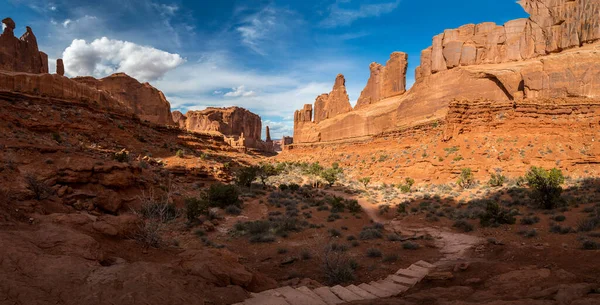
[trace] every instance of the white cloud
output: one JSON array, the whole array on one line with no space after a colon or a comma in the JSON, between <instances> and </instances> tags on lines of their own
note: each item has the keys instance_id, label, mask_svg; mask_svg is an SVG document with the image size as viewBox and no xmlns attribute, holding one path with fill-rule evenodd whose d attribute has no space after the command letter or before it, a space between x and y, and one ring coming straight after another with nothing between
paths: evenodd
<instances>
[{"instance_id":1,"label":"white cloud","mask_svg":"<svg viewBox=\"0 0 600 305\"><path fill-rule=\"evenodd\" d=\"M262 120L262 125L266 130L266 126L268 126L270 131L270 135L272 139L281 139L285 136L293 136L293 121L286 120L280 121ZM266 138L266 131L264 135Z\"/></svg>"},{"instance_id":2,"label":"white cloud","mask_svg":"<svg viewBox=\"0 0 600 305\"><path fill-rule=\"evenodd\" d=\"M77 76L90 75L98 77L102 77L115 72L124 72L141 81L153 81L161 78L169 71L186 62L180 55L168 53L151 47L138 45L131 42L116 40L112 40L104 37L95 40L88 44L85 40L73 40L70 46L64 51L63 56L65 63L65 72L70 76Z\"/></svg>"},{"instance_id":3,"label":"white cloud","mask_svg":"<svg viewBox=\"0 0 600 305\"><path fill-rule=\"evenodd\" d=\"M269 38L270 33L274 28L276 24L276 11L272 7L268 6L258 13L246 19L243 25L237 28L237 30L240 34L242 39L242 43L260 55L267 55L263 48L265 40Z\"/></svg>"},{"instance_id":4,"label":"white cloud","mask_svg":"<svg viewBox=\"0 0 600 305\"><path fill-rule=\"evenodd\" d=\"M2 25L2 32L5 30L6 26L3 22Z\"/></svg>"},{"instance_id":5,"label":"white cloud","mask_svg":"<svg viewBox=\"0 0 600 305\"><path fill-rule=\"evenodd\" d=\"M358 9L348 9L340 7L340 3L347 3L347 0L338 0L329 7L329 15L321 22L321 26L329 28L333 28L343 26L349 26L355 21L359 19L374 17L378 17L385 14L390 13L398 7L400 0L395 0L394 2L390 2L371 4L361 4Z\"/></svg>"},{"instance_id":6,"label":"white cloud","mask_svg":"<svg viewBox=\"0 0 600 305\"><path fill-rule=\"evenodd\" d=\"M256 93L253 91L246 91L246 89L244 85L231 89L234 90L223 95L226 97L251 97L256 96Z\"/></svg>"},{"instance_id":7,"label":"white cloud","mask_svg":"<svg viewBox=\"0 0 600 305\"><path fill-rule=\"evenodd\" d=\"M62 23L63 27L67 28L69 25L70 23L71 25L72 21L73 20L67 19Z\"/></svg>"}]
</instances>

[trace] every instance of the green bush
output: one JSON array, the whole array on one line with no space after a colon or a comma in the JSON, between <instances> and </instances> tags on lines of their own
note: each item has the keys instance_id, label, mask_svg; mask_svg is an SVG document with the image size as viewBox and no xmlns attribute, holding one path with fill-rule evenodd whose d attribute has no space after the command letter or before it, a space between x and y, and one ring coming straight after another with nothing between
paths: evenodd
<instances>
[{"instance_id":1,"label":"green bush","mask_svg":"<svg viewBox=\"0 0 600 305\"><path fill-rule=\"evenodd\" d=\"M345 203L343 198L342 197L334 196L332 197L328 197L327 200L328 202L331 206L331 213L340 213L344 212L345 208Z\"/></svg>"},{"instance_id":2,"label":"green bush","mask_svg":"<svg viewBox=\"0 0 600 305\"><path fill-rule=\"evenodd\" d=\"M367 257L375 258L382 257L382 252L378 249L374 248L371 248L367 249Z\"/></svg>"},{"instance_id":3,"label":"green bush","mask_svg":"<svg viewBox=\"0 0 600 305\"><path fill-rule=\"evenodd\" d=\"M497 226L503 224L515 224L516 220L511 211L502 208L495 202L489 201L491 202L487 202L486 209L484 213L479 216L481 226Z\"/></svg>"},{"instance_id":4,"label":"green bush","mask_svg":"<svg viewBox=\"0 0 600 305\"><path fill-rule=\"evenodd\" d=\"M279 188L279 190L283 191L287 191L289 188L290 187L286 184L280 184L278 188Z\"/></svg>"},{"instance_id":5,"label":"green bush","mask_svg":"<svg viewBox=\"0 0 600 305\"><path fill-rule=\"evenodd\" d=\"M412 250L416 250L420 248L420 245L418 243L407 241L402 244L403 249Z\"/></svg>"},{"instance_id":6,"label":"green bush","mask_svg":"<svg viewBox=\"0 0 600 305\"><path fill-rule=\"evenodd\" d=\"M186 216L189 222L191 223L195 222L200 215L205 215L208 213L209 205L207 201L193 197L185 199L186 212Z\"/></svg>"},{"instance_id":7,"label":"green bush","mask_svg":"<svg viewBox=\"0 0 600 305\"><path fill-rule=\"evenodd\" d=\"M249 167L244 167L238 170L235 181L237 185L247 187L251 187L253 181L257 178L259 171L259 167L255 166L247 166Z\"/></svg>"},{"instance_id":8,"label":"green bush","mask_svg":"<svg viewBox=\"0 0 600 305\"><path fill-rule=\"evenodd\" d=\"M525 177L527 183L532 190L530 197L541 207L547 209L553 209L565 203L562 199L561 196L563 190L561 186L564 182L565 178L560 170L554 168L549 171L542 168L533 166L527 173Z\"/></svg>"},{"instance_id":9,"label":"green bush","mask_svg":"<svg viewBox=\"0 0 600 305\"><path fill-rule=\"evenodd\" d=\"M205 195L206 199L208 202L209 206L214 207L225 208L231 205L233 205L241 208L242 204L241 200L239 198L239 192L237 188L233 185L217 183L210 186L208 190Z\"/></svg>"},{"instance_id":10,"label":"green bush","mask_svg":"<svg viewBox=\"0 0 600 305\"><path fill-rule=\"evenodd\" d=\"M351 199L350 200L346 200L346 206L350 213L357 213L361 211L362 209L362 208L358 202L357 200Z\"/></svg>"},{"instance_id":11,"label":"green bush","mask_svg":"<svg viewBox=\"0 0 600 305\"><path fill-rule=\"evenodd\" d=\"M269 177L278 175L280 171L273 165L269 163L260 163L257 169L257 174L260 179L264 187L266 185L266 181Z\"/></svg>"},{"instance_id":12,"label":"green bush","mask_svg":"<svg viewBox=\"0 0 600 305\"><path fill-rule=\"evenodd\" d=\"M330 186L333 186L338 179L339 171L338 169L331 168L329 169L323 170L320 175Z\"/></svg>"},{"instance_id":13,"label":"green bush","mask_svg":"<svg viewBox=\"0 0 600 305\"><path fill-rule=\"evenodd\" d=\"M371 177L364 177L357 180L362 184L363 184L366 189L371 180Z\"/></svg>"},{"instance_id":14,"label":"green bush","mask_svg":"<svg viewBox=\"0 0 600 305\"><path fill-rule=\"evenodd\" d=\"M180 151L179 149L176 153L176 156L179 158L183 158L184 156L184 151L180 149Z\"/></svg>"},{"instance_id":15,"label":"green bush","mask_svg":"<svg viewBox=\"0 0 600 305\"><path fill-rule=\"evenodd\" d=\"M464 232L470 232L474 230L474 226L470 223L465 220L458 220L454 223L453 227L455 227L462 230Z\"/></svg>"},{"instance_id":16,"label":"green bush","mask_svg":"<svg viewBox=\"0 0 600 305\"><path fill-rule=\"evenodd\" d=\"M475 185L475 181L474 176L471 169L469 168L463 168L460 175L458 180L457 183L460 187L464 189L468 189L474 186Z\"/></svg>"},{"instance_id":17,"label":"green bush","mask_svg":"<svg viewBox=\"0 0 600 305\"><path fill-rule=\"evenodd\" d=\"M501 174L501 172L496 172L498 173L492 173L489 182L488 180L488 185L492 187L499 187L503 186L507 179L504 175Z\"/></svg>"}]
</instances>

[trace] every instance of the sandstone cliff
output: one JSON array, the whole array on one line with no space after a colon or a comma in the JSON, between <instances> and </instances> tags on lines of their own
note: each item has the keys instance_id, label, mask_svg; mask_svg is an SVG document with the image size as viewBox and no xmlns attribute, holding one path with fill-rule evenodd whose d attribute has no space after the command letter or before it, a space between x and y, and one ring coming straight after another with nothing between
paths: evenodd
<instances>
[{"instance_id":1,"label":"sandstone cliff","mask_svg":"<svg viewBox=\"0 0 600 305\"><path fill-rule=\"evenodd\" d=\"M336 78L332 91L328 94L321 95L315 100L314 119L316 123L320 122L329 118L351 111L352 109L346 89L344 76L340 74Z\"/></svg>"},{"instance_id":2,"label":"sandstone cliff","mask_svg":"<svg viewBox=\"0 0 600 305\"><path fill-rule=\"evenodd\" d=\"M39 51L38 47L37 40L30 27L26 27L26 31L18 40L14 35L14 30L16 26L15 22L10 18L6 18L1 22L6 26L0 38L0 70L16 72L39 73L48 73L48 56L44 53Z\"/></svg>"},{"instance_id":3,"label":"sandstone cliff","mask_svg":"<svg viewBox=\"0 0 600 305\"><path fill-rule=\"evenodd\" d=\"M146 120L157 124L174 125L170 110L170 104L166 99L163 93L148 83L141 83L124 73L117 73L102 79L96 79L92 77L78 77L73 80L87 85L95 89L105 91L118 100L125 104L130 106L133 110L142 120Z\"/></svg>"},{"instance_id":4,"label":"sandstone cliff","mask_svg":"<svg viewBox=\"0 0 600 305\"><path fill-rule=\"evenodd\" d=\"M406 74L408 62L408 57L407 53L393 52L385 66L383 66L377 63L372 63L370 66L371 75L364 90L362 91L355 107L357 109L376 103L386 98L403 94L406 90Z\"/></svg>"},{"instance_id":5,"label":"sandstone cliff","mask_svg":"<svg viewBox=\"0 0 600 305\"><path fill-rule=\"evenodd\" d=\"M371 65L372 75L354 110L320 121L312 118L312 106L306 105L303 110L295 111L294 144L358 140L428 122L445 119L451 102L455 100L485 100L499 102L544 99L566 99L579 98L598 99L600 95L600 45L597 41L600 37L600 3L586 0L570 1L538 0L522 0L521 5L531 14L531 18L509 21L503 26L487 23L466 25L454 30L447 30L433 38L432 46L422 52L421 63L416 72L417 83L409 90L403 94L393 90L403 88L385 85L385 72L389 72L377 65ZM403 80L393 84L402 84L405 76L392 73ZM401 59L395 67L403 67ZM391 71L402 70L394 67Z\"/></svg>"},{"instance_id":6,"label":"sandstone cliff","mask_svg":"<svg viewBox=\"0 0 600 305\"><path fill-rule=\"evenodd\" d=\"M245 109L238 107L218 108L210 107L201 111L189 111L184 115L177 111L172 114L174 121L182 128L194 132L217 133L222 134L229 145L240 148L250 148L265 151L273 151L273 146L261 141L262 123L261 117ZM270 135L267 128L267 140L269 140Z\"/></svg>"}]
</instances>

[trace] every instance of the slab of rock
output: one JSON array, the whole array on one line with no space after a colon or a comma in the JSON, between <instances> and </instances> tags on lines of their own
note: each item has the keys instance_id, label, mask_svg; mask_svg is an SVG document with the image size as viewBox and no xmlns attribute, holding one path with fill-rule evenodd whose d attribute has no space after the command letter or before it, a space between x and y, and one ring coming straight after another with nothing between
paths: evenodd
<instances>
[{"instance_id":1,"label":"slab of rock","mask_svg":"<svg viewBox=\"0 0 600 305\"><path fill-rule=\"evenodd\" d=\"M408 56L406 53L398 52L391 53L391 55L385 66L383 66L377 63L372 63L370 66L370 76L366 86L362 92L354 109L359 109L369 105L374 104L384 99L406 93L406 75L408 63Z\"/></svg>"},{"instance_id":2,"label":"slab of rock","mask_svg":"<svg viewBox=\"0 0 600 305\"><path fill-rule=\"evenodd\" d=\"M314 122L317 123L327 119L332 118L340 114L346 113L351 111L352 107L349 101L349 97L346 90L345 83L345 77L340 73L336 78L332 91L328 94L323 94L318 97L317 98L314 105Z\"/></svg>"}]
</instances>

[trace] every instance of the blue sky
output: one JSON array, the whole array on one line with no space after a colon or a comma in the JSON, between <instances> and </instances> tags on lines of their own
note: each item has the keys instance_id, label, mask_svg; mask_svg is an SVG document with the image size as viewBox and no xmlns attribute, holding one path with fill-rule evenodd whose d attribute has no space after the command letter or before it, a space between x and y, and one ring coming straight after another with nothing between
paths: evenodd
<instances>
[{"instance_id":1,"label":"blue sky","mask_svg":"<svg viewBox=\"0 0 600 305\"><path fill-rule=\"evenodd\" d=\"M491 21L501 24L512 19L528 17L522 8L512 0L463 0L459 1L437 0L207 0L186 1L137 0L0 0L5 15L13 18L17 24L16 34L21 34L27 24L32 27L41 49L52 59L64 58L68 76L87 75L102 77L118 71L123 71L143 81L148 81L166 94L174 110L186 111L211 106L242 106L262 116L264 125L270 125L274 138L292 134L294 110L314 101L317 95L329 92L338 73L345 74L351 102L355 103L369 76L369 64L374 61L384 64L393 51L402 51L409 54L409 85L414 82L414 68L419 65L420 51L431 44L432 37L445 29L458 27L464 24Z\"/></svg>"}]
</instances>

